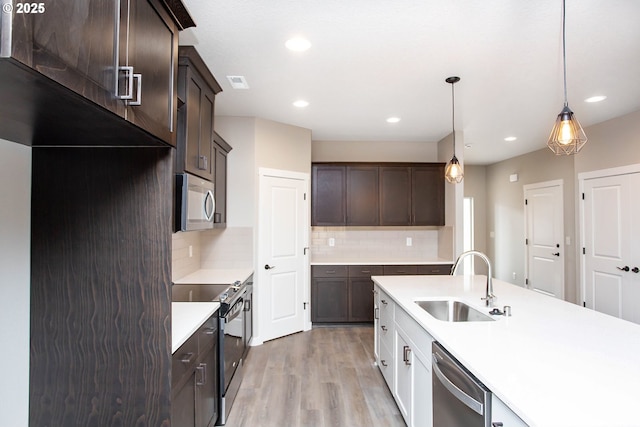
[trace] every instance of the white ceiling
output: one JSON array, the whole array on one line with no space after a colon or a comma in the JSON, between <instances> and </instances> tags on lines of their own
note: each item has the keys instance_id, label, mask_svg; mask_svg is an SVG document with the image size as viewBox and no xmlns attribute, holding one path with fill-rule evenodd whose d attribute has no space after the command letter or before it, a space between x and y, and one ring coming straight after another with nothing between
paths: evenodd
<instances>
[{"instance_id":1,"label":"white ceiling","mask_svg":"<svg viewBox=\"0 0 640 427\"><path fill-rule=\"evenodd\" d=\"M563 106L561 22L562 0L183 0L198 27L181 32L181 45L195 45L223 89L216 99L216 115L253 116L312 129L313 140L436 142L451 133L451 87L444 78L457 74L462 80L455 85L456 109L456 130L463 133L465 162L469 164L487 164L543 148L556 117ZM584 127L640 109L640 0L566 0L567 73L569 105ZM313 45L307 52L295 53L284 48L285 40L297 35L305 36ZM227 75L244 75L251 89L244 90L231 89ZM590 104L583 101L592 95L607 95L606 101ZM303 110L292 106L293 101L303 98L311 104ZM401 117L400 123L390 124L384 120L391 116ZM506 136L518 136L516 142L504 142Z\"/></svg>"}]
</instances>

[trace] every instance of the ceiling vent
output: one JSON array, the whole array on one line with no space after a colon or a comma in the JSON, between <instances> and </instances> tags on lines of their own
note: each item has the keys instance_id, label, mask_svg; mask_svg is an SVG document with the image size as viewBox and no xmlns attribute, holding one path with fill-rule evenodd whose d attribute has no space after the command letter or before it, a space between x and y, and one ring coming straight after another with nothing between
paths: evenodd
<instances>
[{"instance_id":1,"label":"ceiling vent","mask_svg":"<svg viewBox=\"0 0 640 427\"><path fill-rule=\"evenodd\" d=\"M229 81L233 89L249 89L249 86L244 76L226 76Z\"/></svg>"}]
</instances>

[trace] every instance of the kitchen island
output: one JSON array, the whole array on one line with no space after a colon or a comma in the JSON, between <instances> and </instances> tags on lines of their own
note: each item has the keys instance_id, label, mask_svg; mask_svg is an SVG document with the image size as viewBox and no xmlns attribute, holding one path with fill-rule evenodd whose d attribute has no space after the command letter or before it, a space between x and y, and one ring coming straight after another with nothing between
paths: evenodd
<instances>
[{"instance_id":1,"label":"kitchen island","mask_svg":"<svg viewBox=\"0 0 640 427\"><path fill-rule=\"evenodd\" d=\"M486 276L374 276L373 280L388 296L422 328L444 347L518 416L530 426L626 426L640 426L636 405L640 398L637 386L640 382L640 325L634 324L498 280L493 281L497 307L511 306L512 317L494 316L495 321L479 322L448 322L437 320L417 305L416 300L453 298L464 302L485 313L489 312L480 298L485 295ZM424 353L431 354L431 348L419 348Z\"/></svg>"}]
</instances>

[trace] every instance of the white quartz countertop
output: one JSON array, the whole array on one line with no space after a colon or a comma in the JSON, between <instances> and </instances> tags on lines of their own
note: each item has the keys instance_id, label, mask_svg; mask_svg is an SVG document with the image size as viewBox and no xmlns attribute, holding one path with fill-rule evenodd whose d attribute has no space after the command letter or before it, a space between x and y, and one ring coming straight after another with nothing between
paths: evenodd
<instances>
[{"instance_id":1,"label":"white quartz countertop","mask_svg":"<svg viewBox=\"0 0 640 427\"><path fill-rule=\"evenodd\" d=\"M420 299L439 299L450 297L461 300L485 312L489 311L480 299L484 295L486 276L373 276L374 281L395 301L510 408L531 426L627 427L640 425L637 406L640 402L640 325L635 324L494 279L494 292L498 298L496 305L501 309L505 304L512 307L512 317L495 316L495 322L480 322L450 323L436 320L413 302ZM427 354L431 349L421 349Z\"/></svg>"},{"instance_id":2,"label":"white quartz countertop","mask_svg":"<svg viewBox=\"0 0 640 427\"><path fill-rule=\"evenodd\" d=\"M389 257L359 257L355 258L347 255L341 255L339 256L316 256L311 258L310 264L313 265L425 265L448 264L453 264L453 260L441 259L396 259Z\"/></svg>"},{"instance_id":3,"label":"white quartz countertop","mask_svg":"<svg viewBox=\"0 0 640 427\"><path fill-rule=\"evenodd\" d=\"M215 302L172 302L172 354L176 352L183 343L203 324L219 308L219 303Z\"/></svg>"},{"instance_id":4,"label":"white quartz countertop","mask_svg":"<svg viewBox=\"0 0 640 427\"><path fill-rule=\"evenodd\" d=\"M177 284L231 284L237 281L243 282L253 273L253 269L247 268L243 269L200 269L173 282Z\"/></svg>"}]
</instances>

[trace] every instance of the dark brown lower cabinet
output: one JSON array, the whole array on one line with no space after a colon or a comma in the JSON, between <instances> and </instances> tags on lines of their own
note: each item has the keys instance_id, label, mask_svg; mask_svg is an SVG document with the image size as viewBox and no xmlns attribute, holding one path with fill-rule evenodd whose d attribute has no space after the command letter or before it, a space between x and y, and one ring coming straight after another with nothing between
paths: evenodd
<instances>
[{"instance_id":1,"label":"dark brown lower cabinet","mask_svg":"<svg viewBox=\"0 0 640 427\"><path fill-rule=\"evenodd\" d=\"M416 275L449 274L452 264L428 264L426 265L349 265L313 265L311 269L311 319L313 323L358 323L373 322L374 308L374 302L373 293L374 283L370 276L393 275Z\"/></svg>"},{"instance_id":2,"label":"dark brown lower cabinet","mask_svg":"<svg viewBox=\"0 0 640 427\"><path fill-rule=\"evenodd\" d=\"M312 278L311 309L312 322L320 323L345 322L349 321L348 314L348 277L338 277L336 278Z\"/></svg>"},{"instance_id":3,"label":"dark brown lower cabinet","mask_svg":"<svg viewBox=\"0 0 640 427\"><path fill-rule=\"evenodd\" d=\"M171 425L179 427L210 427L216 424L218 414L217 377L217 348L218 344L217 333L217 315L214 315L173 354L172 361L172 388Z\"/></svg>"}]
</instances>

